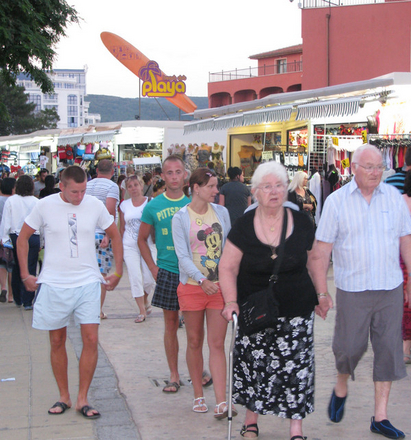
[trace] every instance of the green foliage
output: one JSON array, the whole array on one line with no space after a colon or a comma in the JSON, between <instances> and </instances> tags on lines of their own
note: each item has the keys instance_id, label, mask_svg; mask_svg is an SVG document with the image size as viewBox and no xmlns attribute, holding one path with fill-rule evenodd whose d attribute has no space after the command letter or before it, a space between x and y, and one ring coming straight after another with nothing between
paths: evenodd
<instances>
[{"instance_id":1,"label":"green foliage","mask_svg":"<svg viewBox=\"0 0 411 440\"><path fill-rule=\"evenodd\" d=\"M65 35L65 29L69 23L78 23L79 19L76 10L68 5L65 0L0 0L0 75L7 85L15 85L17 75L21 72L27 72L41 88L43 93L53 92L53 85L46 71L51 69L56 54L53 48L60 38Z\"/></svg>"},{"instance_id":2,"label":"green foliage","mask_svg":"<svg viewBox=\"0 0 411 440\"><path fill-rule=\"evenodd\" d=\"M12 86L6 85L0 78L0 136L15 135L29 133L37 130L53 128L57 128L57 124L59 117L55 109L48 109L34 114L35 107L34 103L27 102L28 97L24 92L24 88L19 86Z\"/></svg>"},{"instance_id":3,"label":"green foliage","mask_svg":"<svg viewBox=\"0 0 411 440\"><path fill-rule=\"evenodd\" d=\"M87 95L86 101L90 102L89 113L99 113L101 116L101 122L108 122L134 120L135 116L139 114L139 98L125 98L103 95ZM140 120L190 120L193 118L182 112L179 118L179 109L164 98L157 99L151 98L141 98L141 109ZM208 97L189 97L197 105L198 109L203 109L208 108Z\"/></svg>"}]
</instances>

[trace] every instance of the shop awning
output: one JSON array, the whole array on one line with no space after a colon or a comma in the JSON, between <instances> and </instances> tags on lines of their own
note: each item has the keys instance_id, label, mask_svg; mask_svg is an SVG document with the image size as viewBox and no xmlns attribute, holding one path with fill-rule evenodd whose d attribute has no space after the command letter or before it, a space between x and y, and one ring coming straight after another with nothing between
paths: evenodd
<instances>
[{"instance_id":1,"label":"shop awning","mask_svg":"<svg viewBox=\"0 0 411 440\"><path fill-rule=\"evenodd\" d=\"M85 133L83 137L83 141L85 144L99 142L107 142L112 141L114 136L116 133L116 131L112 130L108 131L105 131L89 133Z\"/></svg>"},{"instance_id":2,"label":"shop awning","mask_svg":"<svg viewBox=\"0 0 411 440\"><path fill-rule=\"evenodd\" d=\"M214 129L214 125L215 119L213 118L209 118L211 119L207 119L190 122L184 125L184 134L192 133L198 131L203 131L212 130Z\"/></svg>"},{"instance_id":3,"label":"shop awning","mask_svg":"<svg viewBox=\"0 0 411 440\"><path fill-rule=\"evenodd\" d=\"M291 117L293 106L291 105L286 105L282 106L277 106L269 107L252 111L244 112L244 126L255 125L264 123L277 122L281 122L288 121Z\"/></svg>"},{"instance_id":4,"label":"shop awning","mask_svg":"<svg viewBox=\"0 0 411 440\"><path fill-rule=\"evenodd\" d=\"M58 145L61 146L70 145L74 145L80 142L82 142L81 141L83 137L83 133L75 133L77 134L65 135L60 135L58 139Z\"/></svg>"},{"instance_id":5,"label":"shop awning","mask_svg":"<svg viewBox=\"0 0 411 440\"><path fill-rule=\"evenodd\" d=\"M40 144L37 142L33 143L31 143L23 144L19 146L19 152L22 153L31 153L40 152Z\"/></svg>"},{"instance_id":6,"label":"shop awning","mask_svg":"<svg viewBox=\"0 0 411 440\"><path fill-rule=\"evenodd\" d=\"M224 130L237 127L252 125L264 123L288 121L290 119L293 107L292 105L287 105L285 106L275 106L242 113L237 113L214 118L189 122L184 127L184 134L191 133L196 131L217 130Z\"/></svg>"},{"instance_id":7,"label":"shop awning","mask_svg":"<svg viewBox=\"0 0 411 440\"><path fill-rule=\"evenodd\" d=\"M345 98L336 100L325 101L321 101L307 104L299 105L297 111L296 120L300 120L317 119L326 117L345 116L349 116L358 113L361 97L353 97L349 98Z\"/></svg>"},{"instance_id":8,"label":"shop awning","mask_svg":"<svg viewBox=\"0 0 411 440\"><path fill-rule=\"evenodd\" d=\"M213 130L222 130L231 128L235 127L239 127L243 125L244 115L243 113L239 113L241 114L236 114L224 116L214 119L214 123Z\"/></svg>"}]
</instances>

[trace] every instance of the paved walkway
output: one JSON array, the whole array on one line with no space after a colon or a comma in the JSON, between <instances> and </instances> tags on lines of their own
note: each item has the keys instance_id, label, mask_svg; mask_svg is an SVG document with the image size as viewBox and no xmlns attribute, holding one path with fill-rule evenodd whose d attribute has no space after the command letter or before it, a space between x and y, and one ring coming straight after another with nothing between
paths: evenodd
<instances>
[{"instance_id":1,"label":"paved walkway","mask_svg":"<svg viewBox=\"0 0 411 440\"><path fill-rule=\"evenodd\" d=\"M90 400L102 413L102 418L95 421L86 420L72 408L61 416L50 416L46 411L57 399L58 395L49 361L48 333L31 329L32 313L8 304L0 304L0 380L0 440L45 440L82 439L114 440L223 439L227 437L227 421L214 421L212 413L214 398L212 388L205 389L204 393L210 409L205 415L192 413L192 390L184 357L186 344L185 329L179 329L180 351L180 372L183 385L176 395L166 395L161 391L168 374L163 345L163 324L162 311L155 308L145 323L134 324L137 308L129 290L128 277L124 276L116 291L108 293L105 310L109 317L101 323L99 362L90 392ZM382 439L369 431L370 418L373 414L372 356L369 350L358 367L355 382L351 382L344 420L338 425L330 422L325 414L335 377L334 362L331 347L335 311L331 311L326 322L316 318L315 331L316 363L316 411L304 421L304 434L311 440L338 439ZM390 402L390 419L394 424L411 436L411 377L393 384ZM78 384L78 357L81 350L81 341L78 329L71 325L67 347L69 358L69 380L74 403ZM288 440L289 422L273 416L259 417L260 439ZM239 415L232 422L232 439L242 439L239 433L245 410L239 407ZM231 336L230 324L226 343L228 348ZM208 361L207 346L204 353Z\"/></svg>"}]
</instances>

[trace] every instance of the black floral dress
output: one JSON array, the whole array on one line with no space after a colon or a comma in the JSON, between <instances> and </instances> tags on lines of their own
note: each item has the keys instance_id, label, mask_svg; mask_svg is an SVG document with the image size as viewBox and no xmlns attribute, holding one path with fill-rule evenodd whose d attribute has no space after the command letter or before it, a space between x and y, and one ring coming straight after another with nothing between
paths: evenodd
<instances>
[{"instance_id":1,"label":"black floral dress","mask_svg":"<svg viewBox=\"0 0 411 440\"><path fill-rule=\"evenodd\" d=\"M307 251L311 248L314 237L312 222L305 214L293 211L294 228L291 235L286 239L283 261L279 271L280 305L280 317L276 329L268 329L246 337L239 327L234 350L234 375L233 394L234 402L244 405L251 411L261 414L274 414L284 418L301 419L314 410L314 376L315 370L313 339L314 307L318 303L314 287L306 269ZM255 209L241 217L230 232L228 239L243 251L243 256L237 281L238 299L240 303L249 294L267 287L273 264L271 249L259 241L255 233L253 223Z\"/></svg>"}]
</instances>

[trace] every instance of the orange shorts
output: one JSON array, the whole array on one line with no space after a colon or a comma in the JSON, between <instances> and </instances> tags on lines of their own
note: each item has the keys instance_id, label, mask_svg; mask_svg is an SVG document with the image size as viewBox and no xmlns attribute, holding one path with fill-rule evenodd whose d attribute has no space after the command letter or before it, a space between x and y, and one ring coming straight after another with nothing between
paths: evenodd
<instances>
[{"instance_id":1,"label":"orange shorts","mask_svg":"<svg viewBox=\"0 0 411 440\"><path fill-rule=\"evenodd\" d=\"M201 311L207 309L215 309L222 310L224 307L224 302L219 284L217 283L219 289L217 293L212 295L207 295L200 286L188 284L182 285L184 284L179 283L177 290L178 299L180 308L180 310L185 311Z\"/></svg>"}]
</instances>

